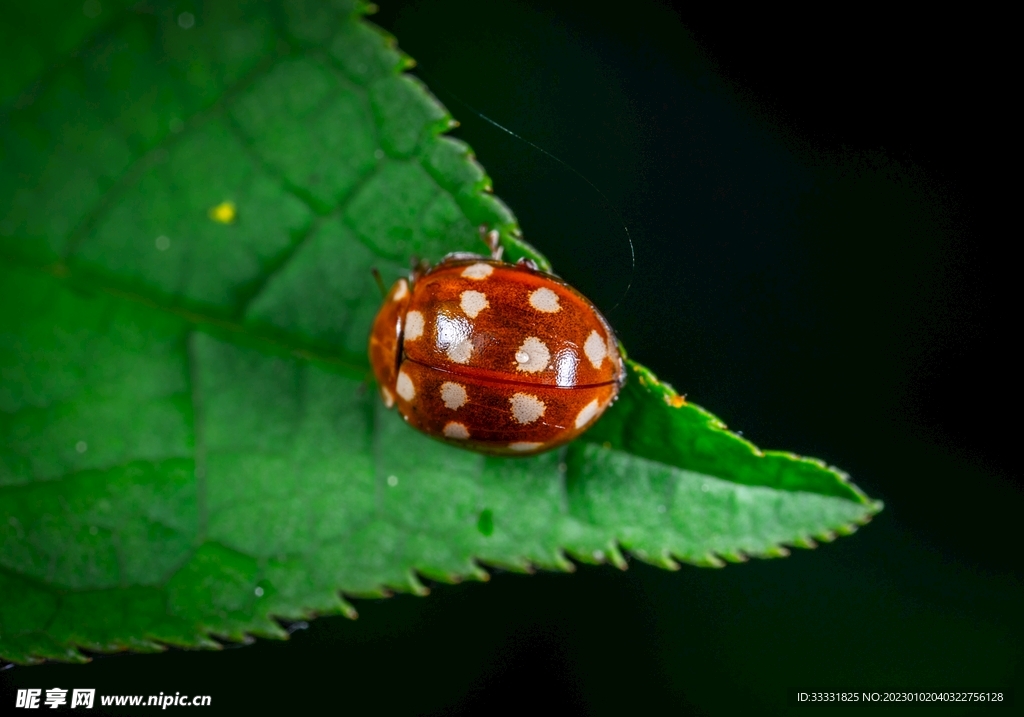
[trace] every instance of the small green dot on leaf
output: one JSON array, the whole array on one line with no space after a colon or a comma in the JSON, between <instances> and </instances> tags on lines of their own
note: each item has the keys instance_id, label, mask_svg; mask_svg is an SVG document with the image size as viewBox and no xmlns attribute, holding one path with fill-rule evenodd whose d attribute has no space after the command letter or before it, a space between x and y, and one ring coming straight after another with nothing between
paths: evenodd
<instances>
[{"instance_id":1,"label":"small green dot on leaf","mask_svg":"<svg viewBox=\"0 0 1024 717\"><path fill-rule=\"evenodd\" d=\"M479 515L477 523L477 528L480 533L485 536L491 536L494 531L493 512L489 509L484 509Z\"/></svg>"}]
</instances>

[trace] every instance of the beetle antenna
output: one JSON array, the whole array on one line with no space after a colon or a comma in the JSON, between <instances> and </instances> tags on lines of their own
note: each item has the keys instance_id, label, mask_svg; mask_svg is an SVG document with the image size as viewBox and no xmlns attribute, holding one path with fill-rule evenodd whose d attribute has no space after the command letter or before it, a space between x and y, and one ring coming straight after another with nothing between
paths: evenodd
<instances>
[{"instance_id":1,"label":"beetle antenna","mask_svg":"<svg viewBox=\"0 0 1024 717\"><path fill-rule=\"evenodd\" d=\"M606 209L617 221L623 228L629 245L631 263L629 280L625 289L615 304L607 313L615 310L624 300L631 288L635 277L636 267L635 246L627 225L623 217L606 195L593 182L574 167L552 153L492 119L478 110L442 84L439 86L460 104L485 121L498 129L527 144L560 164L581 179L594 190L602 199ZM431 79L430 83L432 87L437 87L438 83ZM418 67L417 71L422 74L422 69Z\"/></svg>"},{"instance_id":2,"label":"beetle antenna","mask_svg":"<svg viewBox=\"0 0 1024 717\"><path fill-rule=\"evenodd\" d=\"M379 271L376 267L371 267L371 272L383 298L386 298L387 294L387 289L385 284Z\"/></svg>"}]
</instances>

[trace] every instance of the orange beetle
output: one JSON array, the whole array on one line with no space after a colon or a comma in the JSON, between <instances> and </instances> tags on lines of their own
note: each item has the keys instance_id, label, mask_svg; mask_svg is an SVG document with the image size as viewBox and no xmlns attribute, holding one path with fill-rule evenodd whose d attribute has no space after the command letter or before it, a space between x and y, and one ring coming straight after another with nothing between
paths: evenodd
<instances>
[{"instance_id":1,"label":"orange beetle","mask_svg":"<svg viewBox=\"0 0 1024 717\"><path fill-rule=\"evenodd\" d=\"M624 364L612 329L593 304L572 287L525 259L516 264L502 262L497 232L483 233L491 249L491 258L465 253L451 254L433 267L415 270L409 280L399 279L388 292L373 325L368 353L386 407L396 406L405 420L417 430L453 445L498 455L532 455L560 446L584 432L615 399L625 380Z\"/></svg>"}]
</instances>

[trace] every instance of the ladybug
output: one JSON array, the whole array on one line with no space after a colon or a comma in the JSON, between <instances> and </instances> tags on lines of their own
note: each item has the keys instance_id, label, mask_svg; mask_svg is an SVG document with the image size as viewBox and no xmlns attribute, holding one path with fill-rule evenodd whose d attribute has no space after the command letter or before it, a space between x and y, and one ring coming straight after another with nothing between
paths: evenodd
<instances>
[{"instance_id":1,"label":"ladybug","mask_svg":"<svg viewBox=\"0 0 1024 717\"><path fill-rule=\"evenodd\" d=\"M388 292L373 324L368 353L386 407L396 406L407 423L430 436L453 445L496 455L533 455L562 445L586 431L616 398L626 376L616 338L607 321L588 299L556 276L539 270L530 259L513 264L502 261L497 231L480 232L492 251L489 257L463 252L450 254L432 268L421 264L408 279L399 279Z\"/></svg>"}]
</instances>

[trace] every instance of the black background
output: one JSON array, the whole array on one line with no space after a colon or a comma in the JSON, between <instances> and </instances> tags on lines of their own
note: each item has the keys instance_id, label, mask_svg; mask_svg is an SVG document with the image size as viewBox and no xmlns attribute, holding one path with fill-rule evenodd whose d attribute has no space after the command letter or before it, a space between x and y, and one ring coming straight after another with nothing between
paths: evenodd
<instances>
[{"instance_id":1,"label":"black background","mask_svg":"<svg viewBox=\"0 0 1024 717\"><path fill-rule=\"evenodd\" d=\"M430 597L357 602L359 621L322 617L284 643L269 641L221 652L99 657L87 666L19 667L0 673L4 701L17 686L96 687L101 693L210 693L218 712L276 710L437 714L559 711L564 714L810 714L789 696L799 690L997 690L1014 697L1021 661L1020 481L1015 462L1019 393L1011 342L1018 330L1015 268L1008 255L1021 230L1008 222L1015 179L1003 69L1009 57L995 18L808 15L732 10L713 17L649 1L611 9L555 3L384 2L376 18L420 64L416 71L463 124L455 133L471 144L527 235L563 275L605 310L631 355L759 445L817 456L843 468L887 509L855 536L780 560L666 573L633 561L628 570L582 567L574 574L494 575L489 584L435 585ZM1009 713L1016 705L926 707L927 714ZM561 158L569 168L474 116L470 106ZM626 225L637 255L632 267Z\"/></svg>"}]
</instances>

